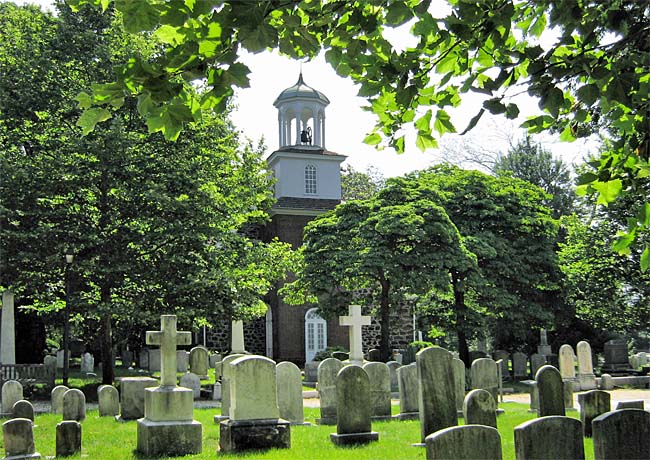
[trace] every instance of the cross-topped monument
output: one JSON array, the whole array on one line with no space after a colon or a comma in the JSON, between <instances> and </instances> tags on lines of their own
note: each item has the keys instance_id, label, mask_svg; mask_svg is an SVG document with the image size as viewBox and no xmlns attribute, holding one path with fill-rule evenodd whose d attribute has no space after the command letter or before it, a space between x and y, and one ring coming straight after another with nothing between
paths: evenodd
<instances>
[{"instance_id":1,"label":"cross-topped monument","mask_svg":"<svg viewBox=\"0 0 650 460\"><path fill-rule=\"evenodd\" d=\"M363 364L362 326L371 324L371 316L361 316L361 306L357 305L349 305L349 316L339 316L339 324L342 326L349 326L349 339L350 347L349 362L357 364Z\"/></svg>"},{"instance_id":2,"label":"cross-topped monument","mask_svg":"<svg viewBox=\"0 0 650 460\"><path fill-rule=\"evenodd\" d=\"M176 386L177 355L176 350L177 345L191 345L191 332L177 331L177 317L174 315L161 315L161 331L146 331L146 343L149 345L159 345L161 350L161 386Z\"/></svg>"}]
</instances>

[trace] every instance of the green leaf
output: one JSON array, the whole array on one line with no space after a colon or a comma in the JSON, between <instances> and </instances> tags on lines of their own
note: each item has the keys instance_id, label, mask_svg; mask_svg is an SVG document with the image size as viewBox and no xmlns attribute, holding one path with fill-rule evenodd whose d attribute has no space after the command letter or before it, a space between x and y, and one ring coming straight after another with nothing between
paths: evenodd
<instances>
[{"instance_id":1,"label":"green leaf","mask_svg":"<svg viewBox=\"0 0 650 460\"><path fill-rule=\"evenodd\" d=\"M621 191L622 189L622 182L619 178L614 180L605 182L595 182L591 184L594 189L599 192L597 203L606 206L611 202L614 201Z\"/></svg>"},{"instance_id":2,"label":"green leaf","mask_svg":"<svg viewBox=\"0 0 650 460\"><path fill-rule=\"evenodd\" d=\"M365 144L372 145L378 145L381 141L381 136L377 133L370 133L365 137L363 141Z\"/></svg>"},{"instance_id":3,"label":"green leaf","mask_svg":"<svg viewBox=\"0 0 650 460\"><path fill-rule=\"evenodd\" d=\"M623 233L616 236L618 236L612 246L612 250L621 254L625 255L630 253L630 246L633 242L635 238L635 233Z\"/></svg>"},{"instance_id":4,"label":"green leaf","mask_svg":"<svg viewBox=\"0 0 650 460\"><path fill-rule=\"evenodd\" d=\"M397 1L388 6L388 10L386 14L386 24L397 26L403 24L408 21L413 17L413 13L411 9L402 1Z\"/></svg>"},{"instance_id":5,"label":"green leaf","mask_svg":"<svg viewBox=\"0 0 650 460\"><path fill-rule=\"evenodd\" d=\"M159 24L160 13L157 7L147 1L119 0L115 0L115 6L122 14L124 26L127 32L135 33L152 30Z\"/></svg>"},{"instance_id":6,"label":"green leaf","mask_svg":"<svg viewBox=\"0 0 650 460\"><path fill-rule=\"evenodd\" d=\"M509 103L506 107L506 117L509 119L516 119L519 115L520 111L517 105L513 103Z\"/></svg>"},{"instance_id":7,"label":"green leaf","mask_svg":"<svg viewBox=\"0 0 650 460\"><path fill-rule=\"evenodd\" d=\"M243 46L249 51L253 53L257 53L263 51L267 48L271 47L275 47L278 39L276 30L268 24L262 24L245 34L241 31L243 37L241 37Z\"/></svg>"},{"instance_id":8,"label":"green leaf","mask_svg":"<svg viewBox=\"0 0 650 460\"><path fill-rule=\"evenodd\" d=\"M477 114L470 121L468 125L465 129L461 134L462 135L466 134L468 132L475 127L485 112L485 108L481 108Z\"/></svg>"},{"instance_id":9,"label":"green leaf","mask_svg":"<svg viewBox=\"0 0 650 460\"><path fill-rule=\"evenodd\" d=\"M178 32L179 29L180 28L165 24L158 28L154 34L160 41L166 44L177 45L182 43L186 36Z\"/></svg>"},{"instance_id":10,"label":"green leaf","mask_svg":"<svg viewBox=\"0 0 650 460\"><path fill-rule=\"evenodd\" d=\"M638 220L641 226L646 227L650 227L650 203L644 203L639 213Z\"/></svg>"},{"instance_id":11,"label":"green leaf","mask_svg":"<svg viewBox=\"0 0 650 460\"><path fill-rule=\"evenodd\" d=\"M431 135L418 133L416 140L416 145L420 150L424 152L426 150L430 148L438 148L438 143Z\"/></svg>"},{"instance_id":12,"label":"green leaf","mask_svg":"<svg viewBox=\"0 0 650 460\"><path fill-rule=\"evenodd\" d=\"M88 134L93 131L97 123L102 122L111 118L112 117L111 113L107 110L103 108L96 108L98 107L85 110L77 122L76 125L82 128L82 132L84 136Z\"/></svg>"},{"instance_id":13,"label":"green leaf","mask_svg":"<svg viewBox=\"0 0 650 460\"><path fill-rule=\"evenodd\" d=\"M422 117L418 118L415 122L415 126L418 130L423 132L430 133L431 131L431 126L430 126L432 115L432 111L428 110Z\"/></svg>"},{"instance_id":14,"label":"green leaf","mask_svg":"<svg viewBox=\"0 0 650 460\"><path fill-rule=\"evenodd\" d=\"M442 135L448 132L451 133L455 133L456 129L450 120L450 116L443 110L438 110L436 116L434 123L434 129L441 135Z\"/></svg>"},{"instance_id":15,"label":"green leaf","mask_svg":"<svg viewBox=\"0 0 650 460\"><path fill-rule=\"evenodd\" d=\"M242 88L246 88L250 87L248 75L250 73L250 69L245 65L241 63L233 63L224 73L224 79L227 83L235 85Z\"/></svg>"},{"instance_id":16,"label":"green leaf","mask_svg":"<svg viewBox=\"0 0 650 460\"><path fill-rule=\"evenodd\" d=\"M560 140L566 142L571 142L576 140L576 139L573 133L573 129L572 129L570 124L567 124L560 136Z\"/></svg>"},{"instance_id":17,"label":"green leaf","mask_svg":"<svg viewBox=\"0 0 650 460\"><path fill-rule=\"evenodd\" d=\"M75 98L76 101L78 101L78 108L81 109L85 109L83 110L90 108L92 105L92 99L91 95L86 92L80 92Z\"/></svg>"},{"instance_id":18,"label":"green leaf","mask_svg":"<svg viewBox=\"0 0 650 460\"><path fill-rule=\"evenodd\" d=\"M483 102L483 107L488 110L493 114L498 114L505 113L507 110L506 106L497 98L493 98Z\"/></svg>"},{"instance_id":19,"label":"green leaf","mask_svg":"<svg viewBox=\"0 0 650 460\"><path fill-rule=\"evenodd\" d=\"M597 101L600 96L600 91L599 87L595 84L588 84L581 87L577 90L576 94L580 100L588 106L590 106Z\"/></svg>"},{"instance_id":20,"label":"green leaf","mask_svg":"<svg viewBox=\"0 0 650 460\"><path fill-rule=\"evenodd\" d=\"M640 262L641 270L644 272L648 271L650 267L650 246L646 245L643 252L642 253L640 258Z\"/></svg>"}]
</instances>

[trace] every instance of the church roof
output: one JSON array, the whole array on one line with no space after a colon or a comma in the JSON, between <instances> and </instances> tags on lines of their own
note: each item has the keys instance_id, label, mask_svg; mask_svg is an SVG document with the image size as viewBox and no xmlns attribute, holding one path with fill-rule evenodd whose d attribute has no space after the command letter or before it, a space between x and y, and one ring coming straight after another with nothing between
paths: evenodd
<instances>
[{"instance_id":1,"label":"church roof","mask_svg":"<svg viewBox=\"0 0 650 460\"><path fill-rule=\"evenodd\" d=\"M280 197L273 206L273 210L279 211L283 209L300 210L328 211L335 208L342 201L335 199L323 199L311 198L289 197Z\"/></svg>"},{"instance_id":2,"label":"church roof","mask_svg":"<svg viewBox=\"0 0 650 460\"><path fill-rule=\"evenodd\" d=\"M282 91L273 104L277 107L280 102L296 98L304 98L318 100L327 106L330 102L329 100L324 94L305 84L303 78L302 73L300 73L299 78L296 84Z\"/></svg>"},{"instance_id":3,"label":"church roof","mask_svg":"<svg viewBox=\"0 0 650 460\"><path fill-rule=\"evenodd\" d=\"M271 153L273 154L283 152L297 153L312 154L320 155L337 156L342 156L341 154L331 151L319 146L305 145L293 145L291 146L284 146L277 150Z\"/></svg>"}]
</instances>

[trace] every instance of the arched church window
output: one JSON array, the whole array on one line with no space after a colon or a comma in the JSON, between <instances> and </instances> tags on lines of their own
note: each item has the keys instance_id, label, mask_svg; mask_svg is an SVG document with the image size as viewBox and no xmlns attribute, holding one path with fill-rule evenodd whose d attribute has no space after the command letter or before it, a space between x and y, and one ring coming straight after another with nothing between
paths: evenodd
<instances>
[{"instance_id":1,"label":"arched church window","mask_svg":"<svg viewBox=\"0 0 650 460\"><path fill-rule=\"evenodd\" d=\"M310 164L305 167L305 194L316 194L317 192L316 169L317 168L313 165Z\"/></svg>"}]
</instances>

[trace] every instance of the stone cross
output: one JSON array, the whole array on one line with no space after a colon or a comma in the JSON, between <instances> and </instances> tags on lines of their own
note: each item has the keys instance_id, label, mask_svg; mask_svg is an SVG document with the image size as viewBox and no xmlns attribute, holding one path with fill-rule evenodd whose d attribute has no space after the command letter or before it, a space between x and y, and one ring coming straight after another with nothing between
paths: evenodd
<instances>
[{"instance_id":1,"label":"stone cross","mask_svg":"<svg viewBox=\"0 0 650 460\"><path fill-rule=\"evenodd\" d=\"M177 319L176 315L161 315L161 331L146 331L146 343L149 345L159 345L161 350L161 386L176 386L176 375L177 365L176 361L177 357L176 350L177 345L191 345L191 332L185 332L177 331Z\"/></svg>"},{"instance_id":2,"label":"stone cross","mask_svg":"<svg viewBox=\"0 0 650 460\"><path fill-rule=\"evenodd\" d=\"M349 359L351 363L356 363L360 364L363 362L362 331L362 325L371 325L371 316L361 316L361 306L357 305L351 305L349 308L349 316L339 316L339 325L349 327L349 334L350 352Z\"/></svg>"}]
</instances>

